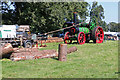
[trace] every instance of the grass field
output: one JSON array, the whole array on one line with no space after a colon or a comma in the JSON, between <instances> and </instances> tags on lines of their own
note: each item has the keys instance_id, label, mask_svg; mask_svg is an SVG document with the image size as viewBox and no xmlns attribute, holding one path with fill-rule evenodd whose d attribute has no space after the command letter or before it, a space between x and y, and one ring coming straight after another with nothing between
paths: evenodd
<instances>
[{"instance_id":1,"label":"grass field","mask_svg":"<svg viewBox=\"0 0 120 80\"><path fill-rule=\"evenodd\" d=\"M118 72L118 41L108 41L101 44L87 43L83 44L85 45L71 44L67 46L69 47L76 46L78 49L79 50L75 52L67 55L67 61L65 62L61 62L56 59L58 58L50 58L34 60L19 61L15 62L11 61L2 61L2 77L5 78L118 78L118 74L115 74L115 72ZM47 46L49 46L45 48L41 48L40 50L51 49L58 49L58 44L61 44L59 43L47 43Z\"/></svg>"}]
</instances>

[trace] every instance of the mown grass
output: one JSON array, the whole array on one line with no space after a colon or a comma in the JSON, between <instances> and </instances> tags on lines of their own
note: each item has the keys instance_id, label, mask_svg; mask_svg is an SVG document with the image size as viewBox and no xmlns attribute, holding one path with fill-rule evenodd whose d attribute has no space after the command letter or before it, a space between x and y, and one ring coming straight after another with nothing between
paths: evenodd
<instances>
[{"instance_id":1,"label":"mown grass","mask_svg":"<svg viewBox=\"0 0 120 80\"><path fill-rule=\"evenodd\" d=\"M78 48L78 51L72 53L67 55L67 61L65 62L61 62L56 59L58 58L50 58L33 60L19 61L16 62L12 61L2 61L2 77L5 78L118 78L118 74L115 74L115 72L118 72L118 41L108 41L101 44L87 43L86 43L83 45L73 44L69 44L68 47L75 46ZM61 44L59 43L47 43L47 47L46 48L42 48L39 50L54 49L58 50L58 44Z\"/></svg>"}]
</instances>

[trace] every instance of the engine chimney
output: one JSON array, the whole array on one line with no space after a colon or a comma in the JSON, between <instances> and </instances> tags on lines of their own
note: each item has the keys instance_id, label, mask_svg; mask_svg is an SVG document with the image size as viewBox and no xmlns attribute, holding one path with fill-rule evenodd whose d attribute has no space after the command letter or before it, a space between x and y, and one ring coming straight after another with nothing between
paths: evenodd
<instances>
[{"instance_id":1,"label":"engine chimney","mask_svg":"<svg viewBox=\"0 0 120 80\"><path fill-rule=\"evenodd\" d=\"M76 25L77 19L77 17L76 19L77 15L77 12L73 12L73 21Z\"/></svg>"}]
</instances>

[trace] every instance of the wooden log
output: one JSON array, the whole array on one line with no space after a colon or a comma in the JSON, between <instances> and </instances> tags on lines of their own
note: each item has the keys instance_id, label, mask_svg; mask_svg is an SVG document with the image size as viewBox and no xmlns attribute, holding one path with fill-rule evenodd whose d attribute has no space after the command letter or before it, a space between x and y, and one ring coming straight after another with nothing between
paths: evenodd
<instances>
[{"instance_id":1,"label":"wooden log","mask_svg":"<svg viewBox=\"0 0 120 80\"><path fill-rule=\"evenodd\" d=\"M24 60L39 59L46 58L59 57L59 60L62 61L66 61L66 55L72 52L78 51L76 50L78 49L74 46L70 48L69 47L67 51L67 44L63 44L59 45L60 47L59 46L60 49L59 50L57 53L56 49L55 51L54 49L52 50L41 50L41 51L36 48L19 48L21 49L17 48L14 48L14 51L10 57L11 60L15 61ZM64 52L63 53L61 57L61 55L58 56L58 53L58 52L59 52L60 53Z\"/></svg>"},{"instance_id":2,"label":"wooden log","mask_svg":"<svg viewBox=\"0 0 120 80\"><path fill-rule=\"evenodd\" d=\"M55 37L51 37L53 38L48 38L46 41L46 43L58 42L62 42L65 41L61 38ZM45 40L42 40L42 43L45 43ZM39 39L37 42L40 43Z\"/></svg>"},{"instance_id":3,"label":"wooden log","mask_svg":"<svg viewBox=\"0 0 120 80\"><path fill-rule=\"evenodd\" d=\"M57 54L56 50L45 50L39 51L39 50L35 52L34 51L30 52L28 52L30 51L26 52L12 53L11 57L10 58L11 60L16 61L23 60L36 59L48 58L57 57L58 56L58 52Z\"/></svg>"},{"instance_id":4,"label":"wooden log","mask_svg":"<svg viewBox=\"0 0 120 80\"><path fill-rule=\"evenodd\" d=\"M14 53L27 52L38 52L38 48L15 48L14 51Z\"/></svg>"},{"instance_id":5,"label":"wooden log","mask_svg":"<svg viewBox=\"0 0 120 80\"><path fill-rule=\"evenodd\" d=\"M58 56L58 60L61 61L66 61L67 51L67 44L59 44Z\"/></svg>"},{"instance_id":6,"label":"wooden log","mask_svg":"<svg viewBox=\"0 0 120 80\"><path fill-rule=\"evenodd\" d=\"M77 47L73 46L73 47L67 49L67 54L71 54L69 53L73 52L77 51Z\"/></svg>"},{"instance_id":7,"label":"wooden log","mask_svg":"<svg viewBox=\"0 0 120 80\"><path fill-rule=\"evenodd\" d=\"M0 54L0 58L9 58L12 52L13 52L13 48L11 44L9 43L7 43L2 47L1 47L0 51L1 50Z\"/></svg>"}]
</instances>

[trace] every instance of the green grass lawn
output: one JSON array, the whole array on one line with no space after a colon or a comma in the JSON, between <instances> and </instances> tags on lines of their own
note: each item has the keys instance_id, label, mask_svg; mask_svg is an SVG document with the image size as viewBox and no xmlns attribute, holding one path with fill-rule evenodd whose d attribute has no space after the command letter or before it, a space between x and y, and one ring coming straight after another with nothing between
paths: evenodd
<instances>
[{"instance_id":1,"label":"green grass lawn","mask_svg":"<svg viewBox=\"0 0 120 80\"><path fill-rule=\"evenodd\" d=\"M67 55L67 61L65 62L61 62L56 59L58 58L49 58L32 60L20 61L15 62L13 61L1 61L2 63L2 77L5 78L118 78L118 74L115 74L115 72L118 72L118 41L109 41L99 44L90 43L86 43L83 45L73 44L69 44L68 47L76 46L78 49L78 51L72 53ZM54 49L58 50L58 44L61 44L59 43L47 43L47 47L46 48L42 48L39 50Z\"/></svg>"}]
</instances>

